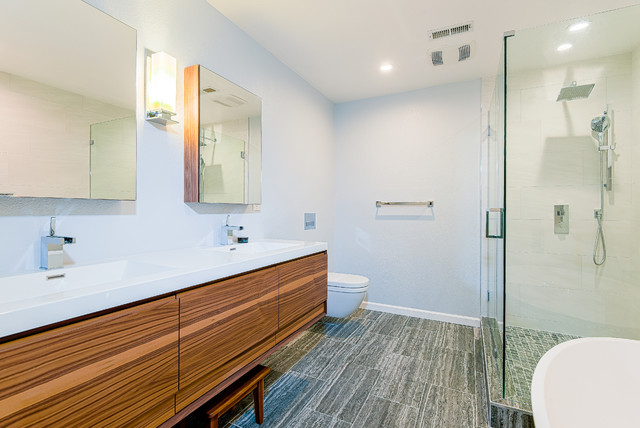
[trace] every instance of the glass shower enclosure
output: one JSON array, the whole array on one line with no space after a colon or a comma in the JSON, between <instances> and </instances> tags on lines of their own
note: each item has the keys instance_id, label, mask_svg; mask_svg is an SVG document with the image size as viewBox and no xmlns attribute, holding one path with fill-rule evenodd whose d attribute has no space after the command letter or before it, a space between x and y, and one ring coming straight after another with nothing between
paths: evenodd
<instances>
[{"instance_id":1,"label":"glass shower enclosure","mask_svg":"<svg viewBox=\"0 0 640 428\"><path fill-rule=\"evenodd\" d=\"M485 353L494 353L493 368L499 379L500 398L508 404L530 412L530 383L536 364L545 352L558 343L577 337L604 336L640 339L640 121L640 6L634 6L535 28L517 31L505 37L504 50L488 121L492 136L487 137L484 203L488 240L495 241L484 246L484 263L489 303L483 306ZM496 229L503 229L501 238L491 238Z\"/></svg>"}]
</instances>

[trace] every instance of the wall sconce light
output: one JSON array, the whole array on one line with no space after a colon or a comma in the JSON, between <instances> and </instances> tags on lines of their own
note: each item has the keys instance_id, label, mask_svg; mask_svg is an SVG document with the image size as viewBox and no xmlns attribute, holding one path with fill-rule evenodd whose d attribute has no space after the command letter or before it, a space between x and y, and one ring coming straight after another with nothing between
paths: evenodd
<instances>
[{"instance_id":1,"label":"wall sconce light","mask_svg":"<svg viewBox=\"0 0 640 428\"><path fill-rule=\"evenodd\" d=\"M179 123L170 118L176 114L176 59L172 57L164 52L148 53L146 60L147 64L146 89L147 96L146 113L146 120L164 125Z\"/></svg>"}]
</instances>

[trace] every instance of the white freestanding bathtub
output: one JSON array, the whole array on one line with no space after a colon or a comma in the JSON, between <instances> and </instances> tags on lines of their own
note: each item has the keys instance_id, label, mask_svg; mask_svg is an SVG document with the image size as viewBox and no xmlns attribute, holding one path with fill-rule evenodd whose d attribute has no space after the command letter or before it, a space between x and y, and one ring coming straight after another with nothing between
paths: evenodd
<instances>
[{"instance_id":1,"label":"white freestanding bathtub","mask_svg":"<svg viewBox=\"0 0 640 428\"><path fill-rule=\"evenodd\" d=\"M640 427L640 341L614 338L581 338L562 343L549 350L541 359L535 369L531 389L533 415L536 428Z\"/></svg>"}]
</instances>

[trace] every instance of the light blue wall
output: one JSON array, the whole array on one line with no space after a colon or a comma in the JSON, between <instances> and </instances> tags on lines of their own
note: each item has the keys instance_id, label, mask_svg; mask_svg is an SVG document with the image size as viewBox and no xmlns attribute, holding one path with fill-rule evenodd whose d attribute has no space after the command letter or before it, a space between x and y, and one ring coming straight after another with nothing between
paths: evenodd
<instances>
[{"instance_id":1,"label":"light blue wall","mask_svg":"<svg viewBox=\"0 0 640 428\"><path fill-rule=\"evenodd\" d=\"M480 269L480 134L481 80L476 80L336 105L334 117L335 143L335 166L334 207L335 217L334 250L330 256L336 271L361 274L371 278L368 300L372 302L470 317L479 317ZM375 201L434 201L434 208L392 207L376 209Z\"/></svg>"}]
</instances>

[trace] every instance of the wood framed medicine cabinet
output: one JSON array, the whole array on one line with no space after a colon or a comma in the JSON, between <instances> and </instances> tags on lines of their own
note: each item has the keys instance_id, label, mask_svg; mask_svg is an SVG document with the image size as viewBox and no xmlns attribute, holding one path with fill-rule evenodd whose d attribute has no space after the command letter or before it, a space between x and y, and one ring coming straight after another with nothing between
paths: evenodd
<instances>
[{"instance_id":1,"label":"wood framed medicine cabinet","mask_svg":"<svg viewBox=\"0 0 640 428\"><path fill-rule=\"evenodd\" d=\"M184 123L184 202L191 202L227 204L261 204L261 98L244 89L200 65L185 67L184 78Z\"/></svg>"}]
</instances>

